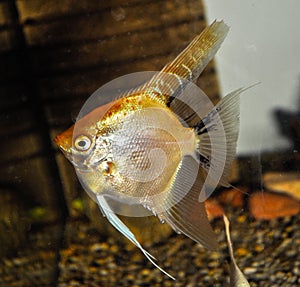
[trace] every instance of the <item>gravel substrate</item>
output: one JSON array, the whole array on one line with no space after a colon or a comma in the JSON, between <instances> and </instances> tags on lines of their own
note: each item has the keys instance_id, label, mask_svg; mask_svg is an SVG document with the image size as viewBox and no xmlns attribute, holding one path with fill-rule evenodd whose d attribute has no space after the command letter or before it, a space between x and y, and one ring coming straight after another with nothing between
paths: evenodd
<instances>
[{"instance_id":1,"label":"gravel substrate","mask_svg":"<svg viewBox=\"0 0 300 287\"><path fill-rule=\"evenodd\" d=\"M45 287L56 286L56 282L59 270L57 264L59 257L58 247L62 231L62 226L58 224L54 225L48 225L41 227L34 231L32 230L29 231L29 237L25 245L13 256L0 258L0 286L3 287L36 287L34 286Z\"/></svg>"},{"instance_id":2,"label":"gravel substrate","mask_svg":"<svg viewBox=\"0 0 300 287\"><path fill-rule=\"evenodd\" d=\"M98 286L144 286L183 286L187 287L198 286L228 286L228 256L223 223L221 219L214 220L213 225L220 244L220 252L210 252L182 235L173 234L158 244L144 247L158 259L159 265L176 278L176 281L169 279L144 258L140 251L129 243L125 245L119 237L111 238L104 237L92 227L88 220L81 219L74 221L69 221L66 226L63 247L60 251L60 258L56 257L54 251L50 248L52 243L56 240L58 228L52 227L46 227L31 236L31 240L38 242L34 248L25 249L13 258L2 258L0 268L0 286L57 286L61 287ZM278 286L283 287L300 286L300 216L288 217L266 221L255 221L246 213L237 214L231 213L231 234L237 263L248 279L251 286ZM55 271L59 271L58 280ZM40 245L43 241L45 246Z\"/></svg>"},{"instance_id":3,"label":"gravel substrate","mask_svg":"<svg viewBox=\"0 0 300 287\"><path fill-rule=\"evenodd\" d=\"M61 251L60 274L58 287L81 286L184 286L188 287L197 286L228 286L228 256L223 224L222 220L215 220L213 224L220 243L220 252L212 252L208 251L184 236L174 234L159 244L152 246L144 246L158 259L159 265L176 278L176 281L172 281L147 261L137 248L130 245L120 244L119 238L103 238L87 224L83 222L69 223L66 231L65 248ZM231 232L237 263L244 272L252 286L300 286L300 216L269 221L255 221L245 214L230 216L231 224Z\"/></svg>"}]
</instances>

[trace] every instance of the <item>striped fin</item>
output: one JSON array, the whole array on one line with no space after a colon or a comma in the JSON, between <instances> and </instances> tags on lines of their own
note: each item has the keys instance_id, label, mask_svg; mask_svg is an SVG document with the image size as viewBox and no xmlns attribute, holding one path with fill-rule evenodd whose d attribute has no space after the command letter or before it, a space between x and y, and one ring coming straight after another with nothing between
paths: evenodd
<instances>
[{"instance_id":1,"label":"striped fin","mask_svg":"<svg viewBox=\"0 0 300 287\"><path fill-rule=\"evenodd\" d=\"M204 29L202 33L196 37L194 39L172 62L168 64L163 68L161 72L166 73L170 73L193 82L195 82L199 76L206 66L215 55L225 38L230 28L222 21L214 21L211 25Z\"/></svg>"},{"instance_id":2,"label":"striped fin","mask_svg":"<svg viewBox=\"0 0 300 287\"><path fill-rule=\"evenodd\" d=\"M172 62L168 64L147 83L146 86L149 92L152 92L154 98L158 96L169 106L171 102L176 96L177 93L180 93L188 82L196 82L200 74L215 55L225 38L230 28L222 21L214 21L211 25L207 27L196 37L192 41Z\"/></svg>"}]
</instances>

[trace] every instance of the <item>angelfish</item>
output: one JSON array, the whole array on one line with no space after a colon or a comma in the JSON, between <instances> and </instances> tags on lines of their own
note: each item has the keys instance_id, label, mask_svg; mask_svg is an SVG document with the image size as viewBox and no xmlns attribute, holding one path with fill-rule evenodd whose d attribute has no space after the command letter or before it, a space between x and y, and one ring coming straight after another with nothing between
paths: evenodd
<instances>
[{"instance_id":1,"label":"angelfish","mask_svg":"<svg viewBox=\"0 0 300 287\"><path fill-rule=\"evenodd\" d=\"M144 249L130 230L118 217L111 199L130 205L133 199L132 206L144 209L155 215L162 221L170 225L176 232L184 234L205 247L214 250L218 245L206 214L204 200L213 190L212 186L218 184L229 186L227 179L232 161L235 157L239 128L239 95L243 90L239 89L229 94L203 114L203 102L197 93L187 93L178 101L178 95L187 87L189 82L195 82L208 63L214 56L228 33L229 27L222 21L215 21L198 35L172 62L168 64L141 88L137 88L102 107L97 108L78 120L72 127L56 137L55 142L74 166L78 176L86 191L94 198L103 214L111 224L139 248L152 263L169 277L174 278L155 263L154 258ZM205 178L210 178L206 183ZM219 174L218 178L213 175Z\"/></svg>"}]
</instances>

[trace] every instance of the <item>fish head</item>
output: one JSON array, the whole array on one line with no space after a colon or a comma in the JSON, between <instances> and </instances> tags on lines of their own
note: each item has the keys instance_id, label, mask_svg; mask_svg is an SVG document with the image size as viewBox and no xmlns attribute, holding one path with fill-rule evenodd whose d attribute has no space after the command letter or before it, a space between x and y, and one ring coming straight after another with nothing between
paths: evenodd
<instances>
[{"instance_id":1,"label":"fish head","mask_svg":"<svg viewBox=\"0 0 300 287\"><path fill-rule=\"evenodd\" d=\"M85 165L85 161L88 157L95 143L95 134L91 133L91 129L86 128L79 130L77 126L73 125L68 129L55 137L55 143L60 149L68 160L74 165L75 169L82 170L80 171L87 170L89 166ZM76 131L76 133L73 132Z\"/></svg>"},{"instance_id":2,"label":"fish head","mask_svg":"<svg viewBox=\"0 0 300 287\"><path fill-rule=\"evenodd\" d=\"M64 154L69 161L74 165L76 171L85 172L93 171L97 163L106 158L108 153L107 143L104 138L105 133L102 127L102 119L111 105L111 104L97 108L80 119L76 121L76 123L68 129L55 137L54 141Z\"/></svg>"}]
</instances>

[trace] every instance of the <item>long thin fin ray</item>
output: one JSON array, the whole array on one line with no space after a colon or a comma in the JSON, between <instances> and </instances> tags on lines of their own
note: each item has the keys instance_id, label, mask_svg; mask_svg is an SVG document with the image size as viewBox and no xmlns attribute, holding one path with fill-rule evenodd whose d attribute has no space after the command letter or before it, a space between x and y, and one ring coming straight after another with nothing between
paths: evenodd
<instances>
[{"instance_id":1,"label":"long thin fin ray","mask_svg":"<svg viewBox=\"0 0 300 287\"><path fill-rule=\"evenodd\" d=\"M230 234L230 223L228 219L224 213L223 218L225 226L225 230L228 246L230 258L231 259L230 266L230 286L233 287L250 287L250 285L246 278L238 266L234 257L233 249Z\"/></svg>"},{"instance_id":2,"label":"long thin fin ray","mask_svg":"<svg viewBox=\"0 0 300 287\"><path fill-rule=\"evenodd\" d=\"M102 213L114 227L128 239L136 246L137 246L149 261L162 272L169 277L174 280L176 279L168 273L154 262L155 258L148 252L143 248L134 235L129 229L116 215L110 208L108 204L103 195L97 195L97 199L98 205Z\"/></svg>"}]
</instances>

